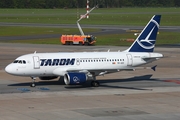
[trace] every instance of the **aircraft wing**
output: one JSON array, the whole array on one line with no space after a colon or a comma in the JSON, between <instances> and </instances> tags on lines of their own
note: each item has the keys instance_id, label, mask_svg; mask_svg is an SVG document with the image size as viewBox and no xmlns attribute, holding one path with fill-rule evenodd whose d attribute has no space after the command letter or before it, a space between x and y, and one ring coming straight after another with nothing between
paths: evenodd
<instances>
[{"instance_id":1,"label":"aircraft wing","mask_svg":"<svg viewBox=\"0 0 180 120\"><path fill-rule=\"evenodd\" d=\"M107 70L98 69L100 70L96 69L97 70L91 69L86 70L88 69L80 69L72 68L66 69L58 68L54 70L53 73L54 75L63 76L65 76L63 75L69 72L75 72L79 73L79 72L87 74L92 74L92 73L96 75L94 76L96 76L112 73L122 71L134 71L135 69L134 68L124 69L105 69Z\"/></svg>"},{"instance_id":2,"label":"aircraft wing","mask_svg":"<svg viewBox=\"0 0 180 120\"><path fill-rule=\"evenodd\" d=\"M91 70L84 70L86 69L80 70L67 70L67 72L76 72L91 73L96 73L97 76L100 75L108 74L122 71L132 71L146 69L152 69L154 72L156 69L157 65L150 67L133 67L125 69L114 69L100 70L102 69L96 70L98 69L94 70L93 69Z\"/></svg>"}]
</instances>

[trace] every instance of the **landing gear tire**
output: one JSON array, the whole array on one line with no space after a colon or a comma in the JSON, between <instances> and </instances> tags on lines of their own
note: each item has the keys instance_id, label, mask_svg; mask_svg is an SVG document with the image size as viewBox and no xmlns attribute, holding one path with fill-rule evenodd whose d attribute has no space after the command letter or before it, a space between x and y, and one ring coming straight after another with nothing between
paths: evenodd
<instances>
[{"instance_id":1,"label":"landing gear tire","mask_svg":"<svg viewBox=\"0 0 180 120\"><path fill-rule=\"evenodd\" d=\"M81 42L79 42L79 45L82 46L84 44Z\"/></svg>"},{"instance_id":2,"label":"landing gear tire","mask_svg":"<svg viewBox=\"0 0 180 120\"><path fill-rule=\"evenodd\" d=\"M97 81L92 81L91 84L92 87L99 87L100 83Z\"/></svg>"},{"instance_id":3,"label":"landing gear tire","mask_svg":"<svg viewBox=\"0 0 180 120\"><path fill-rule=\"evenodd\" d=\"M87 42L85 42L84 45L87 46L90 44Z\"/></svg>"},{"instance_id":4,"label":"landing gear tire","mask_svg":"<svg viewBox=\"0 0 180 120\"><path fill-rule=\"evenodd\" d=\"M69 45L73 45L73 42L69 42Z\"/></svg>"},{"instance_id":5,"label":"landing gear tire","mask_svg":"<svg viewBox=\"0 0 180 120\"><path fill-rule=\"evenodd\" d=\"M35 83L31 83L30 86L31 87L35 87L37 85Z\"/></svg>"},{"instance_id":6,"label":"landing gear tire","mask_svg":"<svg viewBox=\"0 0 180 120\"><path fill-rule=\"evenodd\" d=\"M66 40L65 45L69 45L69 41L68 43Z\"/></svg>"},{"instance_id":7,"label":"landing gear tire","mask_svg":"<svg viewBox=\"0 0 180 120\"><path fill-rule=\"evenodd\" d=\"M31 82L30 87L35 87L37 85L35 83L36 77L31 77L32 80L32 84Z\"/></svg>"}]
</instances>

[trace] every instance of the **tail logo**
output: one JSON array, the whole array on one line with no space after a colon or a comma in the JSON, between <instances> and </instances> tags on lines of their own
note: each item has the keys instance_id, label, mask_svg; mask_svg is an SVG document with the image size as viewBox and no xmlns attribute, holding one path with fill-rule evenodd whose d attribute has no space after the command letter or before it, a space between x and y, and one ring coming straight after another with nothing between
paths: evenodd
<instances>
[{"instance_id":1,"label":"tail logo","mask_svg":"<svg viewBox=\"0 0 180 120\"><path fill-rule=\"evenodd\" d=\"M151 36L154 30L158 28L159 28L159 24L154 20L151 20L151 24L154 24L152 29L150 30L152 31L148 31L147 30L148 34L145 38L143 38L144 34L143 36L144 33L141 34L143 35L140 35L140 36L137 41L137 42L142 48L146 49L150 49L154 48L155 40L156 39L152 39Z\"/></svg>"}]
</instances>

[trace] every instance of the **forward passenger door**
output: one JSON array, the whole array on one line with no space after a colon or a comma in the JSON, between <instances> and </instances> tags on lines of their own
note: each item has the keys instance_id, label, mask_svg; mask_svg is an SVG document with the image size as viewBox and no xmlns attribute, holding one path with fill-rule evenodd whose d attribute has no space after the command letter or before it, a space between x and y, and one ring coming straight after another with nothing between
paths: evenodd
<instances>
[{"instance_id":1,"label":"forward passenger door","mask_svg":"<svg viewBox=\"0 0 180 120\"><path fill-rule=\"evenodd\" d=\"M38 56L33 56L34 68L35 69L40 69L40 61Z\"/></svg>"}]
</instances>

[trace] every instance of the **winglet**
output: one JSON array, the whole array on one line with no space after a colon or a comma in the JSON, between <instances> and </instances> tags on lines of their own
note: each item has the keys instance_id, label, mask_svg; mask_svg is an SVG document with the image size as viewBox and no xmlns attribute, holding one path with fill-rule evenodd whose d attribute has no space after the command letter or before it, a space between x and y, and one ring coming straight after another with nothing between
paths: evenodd
<instances>
[{"instance_id":1,"label":"winglet","mask_svg":"<svg viewBox=\"0 0 180 120\"><path fill-rule=\"evenodd\" d=\"M156 69L157 65L154 66L150 68L154 71L156 71Z\"/></svg>"}]
</instances>

